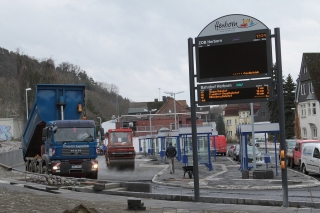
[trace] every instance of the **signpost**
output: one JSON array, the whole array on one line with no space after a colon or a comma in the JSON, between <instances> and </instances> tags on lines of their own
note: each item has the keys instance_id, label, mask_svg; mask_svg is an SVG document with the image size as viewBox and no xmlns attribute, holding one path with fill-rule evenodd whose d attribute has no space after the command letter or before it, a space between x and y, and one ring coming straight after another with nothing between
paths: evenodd
<instances>
[{"instance_id":1,"label":"signpost","mask_svg":"<svg viewBox=\"0 0 320 213\"><path fill-rule=\"evenodd\" d=\"M275 84L282 89L282 77L280 38L280 32L278 28L275 29L275 35L271 35L270 29L260 21L250 16L238 14L234 14L221 17L213 21L206 26L195 39L195 45L192 38L188 38L188 45L190 92L191 112L193 151L194 185L195 201L199 203L199 177L198 173L196 115L196 103L200 106L209 105L239 103L248 103L269 101L273 100L273 85ZM284 108L282 90L277 90L279 110L280 114L280 145L281 149L285 150ZM286 167L282 171L283 206L288 208L288 195L287 172ZM272 62L271 37L275 37L277 68L276 66L277 78L275 82L272 78ZM195 46L196 66L196 74L194 71L194 48ZM198 100L196 102L195 91L197 90Z\"/></svg>"}]
</instances>

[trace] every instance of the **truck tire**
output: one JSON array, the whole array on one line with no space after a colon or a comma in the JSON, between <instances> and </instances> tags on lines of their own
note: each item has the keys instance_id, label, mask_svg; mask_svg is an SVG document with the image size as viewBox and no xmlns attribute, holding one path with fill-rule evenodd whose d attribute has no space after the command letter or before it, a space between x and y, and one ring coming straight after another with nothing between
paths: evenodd
<instances>
[{"instance_id":1,"label":"truck tire","mask_svg":"<svg viewBox=\"0 0 320 213\"><path fill-rule=\"evenodd\" d=\"M43 166L42 169L42 174L48 174L48 171L46 166Z\"/></svg>"},{"instance_id":2,"label":"truck tire","mask_svg":"<svg viewBox=\"0 0 320 213\"><path fill-rule=\"evenodd\" d=\"M34 172L38 173L42 174L41 173L40 165L36 165L36 171Z\"/></svg>"},{"instance_id":3,"label":"truck tire","mask_svg":"<svg viewBox=\"0 0 320 213\"><path fill-rule=\"evenodd\" d=\"M33 167L32 162L30 162L28 167L28 171L31 172L33 172Z\"/></svg>"},{"instance_id":4,"label":"truck tire","mask_svg":"<svg viewBox=\"0 0 320 213\"><path fill-rule=\"evenodd\" d=\"M98 172L94 172L96 173L92 173L88 175L88 178L93 179L95 179L95 181L98 177Z\"/></svg>"}]
</instances>

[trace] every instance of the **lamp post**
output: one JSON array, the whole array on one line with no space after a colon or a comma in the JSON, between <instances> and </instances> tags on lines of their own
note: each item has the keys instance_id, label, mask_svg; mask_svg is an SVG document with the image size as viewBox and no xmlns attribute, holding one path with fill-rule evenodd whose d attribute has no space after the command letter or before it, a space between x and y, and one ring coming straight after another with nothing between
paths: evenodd
<instances>
[{"instance_id":1,"label":"lamp post","mask_svg":"<svg viewBox=\"0 0 320 213\"><path fill-rule=\"evenodd\" d=\"M152 131L151 118L151 113L157 110L158 109L152 109L148 112L150 113L149 118L150 130L150 134L152 138Z\"/></svg>"},{"instance_id":2,"label":"lamp post","mask_svg":"<svg viewBox=\"0 0 320 213\"><path fill-rule=\"evenodd\" d=\"M185 91L182 91L178 92L174 92L176 93L172 92L163 92L170 95L174 97L174 113L175 127L175 131L176 129L176 106L175 95L178 94L182 93Z\"/></svg>"},{"instance_id":3,"label":"lamp post","mask_svg":"<svg viewBox=\"0 0 320 213\"><path fill-rule=\"evenodd\" d=\"M26 116L28 121L28 99L27 92L33 89L29 88L27 88L26 91Z\"/></svg>"}]
</instances>

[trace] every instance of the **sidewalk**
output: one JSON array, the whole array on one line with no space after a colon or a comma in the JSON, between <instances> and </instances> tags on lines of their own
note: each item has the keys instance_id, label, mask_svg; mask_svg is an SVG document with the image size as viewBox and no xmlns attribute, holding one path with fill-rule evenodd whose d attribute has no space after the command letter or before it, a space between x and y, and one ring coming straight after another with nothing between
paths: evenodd
<instances>
[{"instance_id":1,"label":"sidewalk","mask_svg":"<svg viewBox=\"0 0 320 213\"><path fill-rule=\"evenodd\" d=\"M217 156L216 161L212 161L213 169L211 172L204 164L199 164L198 168L199 174L199 188L214 189L243 190L241 189L250 190L282 189L281 167L278 167L276 173L276 168L274 164L268 164L268 170L273 170L274 175L274 179L253 179L253 170L249 171L249 179L242 179L242 174L239 170L240 164L230 158L223 156ZM168 167L164 169L154 177L152 181L158 184L183 187L189 188L193 188L194 180L189 178L188 173L183 178L184 172L182 168L184 164L175 160L175 173L171 174ZM288 189L320 186L320 182L312 177L290 169L287 169L288 185ZM168 164L162 161L158 157L158 161L149 161L145 164L165 165ZM261 166L257 166L257 170L263 170L267 169L265 164Z\"/></svg>"}]
</instances>

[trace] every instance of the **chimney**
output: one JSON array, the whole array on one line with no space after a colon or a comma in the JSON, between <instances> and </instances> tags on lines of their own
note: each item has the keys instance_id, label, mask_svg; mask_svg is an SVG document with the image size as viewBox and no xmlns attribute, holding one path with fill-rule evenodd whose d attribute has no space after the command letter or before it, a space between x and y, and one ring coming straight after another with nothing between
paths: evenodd
<instances>
[{"instance_id":1,"label":"chimney","mask_svg":"<svg viewBox=\"0 0 320 213\"><path fill-rule=\"evenodd\" d=\"M155 100L154 98L154 102L158 102L158 101L157 97Z\"/></svg>"}]
</instances>

